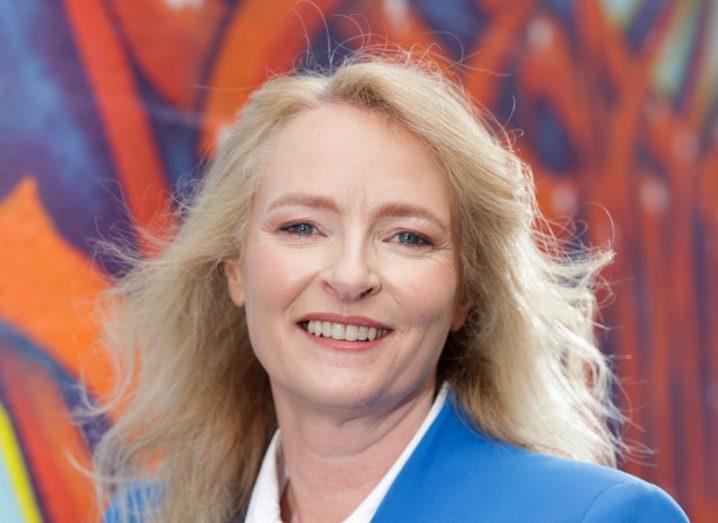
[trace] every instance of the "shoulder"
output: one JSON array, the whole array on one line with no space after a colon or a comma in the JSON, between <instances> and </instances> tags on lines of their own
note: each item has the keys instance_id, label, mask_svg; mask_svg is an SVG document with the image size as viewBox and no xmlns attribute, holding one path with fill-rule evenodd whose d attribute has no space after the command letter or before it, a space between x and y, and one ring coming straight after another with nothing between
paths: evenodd
<instances>
[{"instance_id":1,"label":"shoulder","mask_svg":"<svg viewBox=\"0 0 718 523\"><path fill-rule=\"evenodd\" d=\"M117 495L115 495L110 504L104 513L102 523L143 523L149 510L153 507L158 507L161 500L159 489L155 483L148 481L132 482L123 487Z\"/></svg>"},{"instance_id":2,"label":"shoulder","mask_svg":"<svg viewBox=\"0 0 718 523\"><path fill-rule=\"evenodd\" d=\"M485 498L489 492L492 499L488 504L495 513L519 519L534 517L544 521L564 521L597 522L601 521L662 522L684 522L688 519L675 501L662 489L639 478L618 470L599 465L543 455L503 443L483 442L464 455L466 465L455 469L454 477L463 477L464 500ZM486 507L486 502L481 500L480 505Z\"/></svg>"},{"instance_id":3,"label":"shoulder","mask_svg":"<svg viewBox=\"0 0 718 523\"><path fill-rule=\"evenodd\" d=\"M580 521L588 523L612 520L613 521L678 522L688 522L687 516L674 500L665 491L654 485L638 479L617 484L607 488L598 493L586 510Z\"/></svg>"},{"instance_id":4,"label":"shoulder","mask_svg":"<svg viewBox=\"0 0 718 523\"><path fill-rule=\"evenodd\" d=\"M565 520L585 522L612 521L649 522L684 522L689 520L675 501L662 489L637 477L609 467L538 454L511 445L494 443L494 459L485 460L485 464L494 470L493 490L500 491L508 507L513 503L521 514L544 514L547 520ZM480 494L475 490L467 494L474 496ZM476 485L486 483L480 480Z\"/></svg>"},{"instance_id":5,"label":"shoulder","mask_svg":"<svg viewBox=\"0 0 718 523\"><path fill-rule=\"evenodd\" d=\"M454 442L460 442L467 462L474 464L456 472L466 478L467 496L475 498L490 489L503 506L495 508L502 512L515 512L517 516L542 515L544 520L590 521L619 521L684 522L689 520L675 501L662 489L637 477L616 469L600 465L540 454L492 438L459 420L462 426L449 427L449 432L462 432L454 435Z\"/></svg>"},{"instance_id":6,"label":"shoulder","mask_svg":"<svg viewBox=\"0 0 718 523\"><path fill-rule=\"evenodd\" d=\"M409 460L388 493L377 515L389 521L399 518L417 521L447 520L454 521L472 521L479 517L483 521L541 521L570 522L618 521L685 522L687 518L675 501L661 489L636 477L609 467L539 454L492 438L474 427L469 428L452 408L445 408Z\"/></svg>"}]
</instances>

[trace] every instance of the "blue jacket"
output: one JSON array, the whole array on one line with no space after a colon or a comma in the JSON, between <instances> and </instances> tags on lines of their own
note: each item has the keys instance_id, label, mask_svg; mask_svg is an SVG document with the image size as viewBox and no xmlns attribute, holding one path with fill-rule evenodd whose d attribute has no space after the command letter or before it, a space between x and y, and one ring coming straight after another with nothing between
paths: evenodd
<instances>
[{"instance_id":1,"label":"blue jacket","mask_svg":"<svg viewBox=\"0 0 718 523\"><path fill-rule=\"evenodd\" d=\"M612 468L543 455L493 439L479 429L470 429L461 419L468 419L452 394L388 491L373 520L377 523L402 521L423 522L645 522L687 522L686 515L671 497L658 487L633 476Z\"/></svg>"},{"instance_id":2,"label":"blue jacket","mask_svg":"<svg viewBox=\"0 0 718 523\"><path fill-rule=\"evenodd\" d=\"M686 515L671 497L657 486L612 468L538 454L507 443L495 440L476 428L471 429L461 420L467 418L453 395L449 395L442 409L393 483L379 507L372 521L376 523L393 522L585 522L687 522ZM104 523L119 522L113 503L105 514ZM132 496L137 505L137 491Z\"/></svg>"}]
</instances>

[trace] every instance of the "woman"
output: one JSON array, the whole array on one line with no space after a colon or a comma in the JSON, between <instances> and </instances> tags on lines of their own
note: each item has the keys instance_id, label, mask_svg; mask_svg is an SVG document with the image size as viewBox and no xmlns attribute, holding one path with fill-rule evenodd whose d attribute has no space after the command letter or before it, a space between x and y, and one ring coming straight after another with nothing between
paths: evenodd
<instances>
[{"instance_id":1,"label":"woman","mask_svg":"<svg viewBox=\"0 0 718 523\"><path fill-rule=\"evenodd\" d=\"M182 224L156 258L139 261L110 293L106 342L120 352L122 377L114 399L104 411L123 405L123 414L95 448L98 487L118 491L104 521L401 521L686 521L685 515L665 491L613 468L626 446L607 426L624 418L608 398L612 374L594 341L595 279L612 257L611 251L591 251L569 258L542 225L529 169L487 129L466 95L440 72L408 60L358 54L330 74L304 73L273 78L255 92L222 144L193 202L183 210Z\"/></svg>"}]
</instances>

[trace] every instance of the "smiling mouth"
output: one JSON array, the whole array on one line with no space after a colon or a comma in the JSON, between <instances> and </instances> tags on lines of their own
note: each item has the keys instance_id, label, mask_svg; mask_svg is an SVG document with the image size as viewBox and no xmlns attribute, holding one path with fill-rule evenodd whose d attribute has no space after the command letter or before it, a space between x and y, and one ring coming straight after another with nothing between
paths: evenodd
<instances>
[{"instance_id":1,"label":"smiling mouth","mask_svg":"<svg viewBox=\"0 0 718 523\"><path fill-rule=\"evenodd\" d=\"M381 329L362 327L356 328L354 325L349 328L340 324L332 324L331 330L322 329L319 322L314 323L310 328L310 321L305 321L297 323L301 328L313 336L320 339L332 339L338 341L362 343L367 343L381 339L393 331L393 329Z\"/></svg>"}]
</instances>

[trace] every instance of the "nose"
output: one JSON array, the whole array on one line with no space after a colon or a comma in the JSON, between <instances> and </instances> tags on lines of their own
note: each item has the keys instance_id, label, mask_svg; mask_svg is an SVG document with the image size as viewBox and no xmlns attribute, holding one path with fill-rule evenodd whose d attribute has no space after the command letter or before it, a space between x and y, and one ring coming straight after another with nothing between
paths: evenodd
<instances>
[{"instance_id":1,"label":"nose","mask_svg":"<svg viewBox=\"0 0 718 523\"><path fill-rule=\"evenodd\" d=\"M367 250L361 241L351 241L347 240L342 243L341 248L337 250L326 271L323 284L326 290L342 301L351 302L356 301L379 292L381 285L379 276L369 263Z\"/></svg>"}]
</instances>

